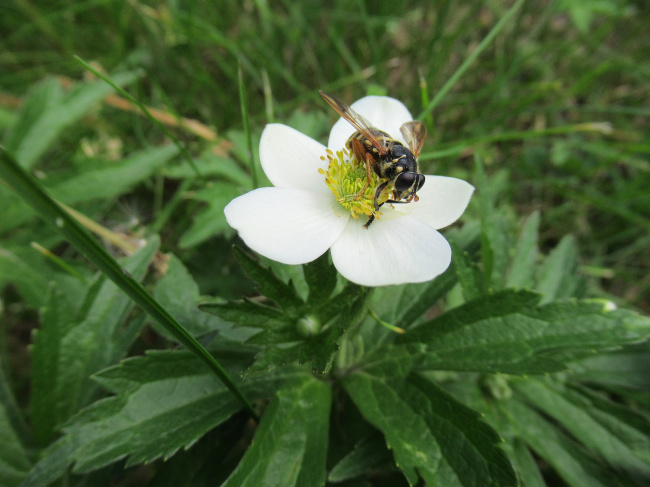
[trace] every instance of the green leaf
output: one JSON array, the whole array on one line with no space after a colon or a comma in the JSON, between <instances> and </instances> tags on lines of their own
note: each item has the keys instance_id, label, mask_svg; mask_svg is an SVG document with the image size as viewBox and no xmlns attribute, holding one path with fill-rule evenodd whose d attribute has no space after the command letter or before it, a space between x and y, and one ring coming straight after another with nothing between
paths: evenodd
<instances>
[{"instance_id":1,"label":"green leaf","mask_svg":"<svg viewBox=\"0 0 650 487\"><path fill-rule=\"evenodd\" d=\"M89 170L55 185L46 187L56 199L68 205L99 199L110 199L126 192L138 183L151 176L157 169L166 164L178 153L178 148L172 145L157 147L151 147L136 153L123 160L120 164L113 167Z\"/></svg>"},{"instance_id":2,"label":"green leaf","mask_svg":"<svg viewBox=\"0 0 650 487\"><path fill-rule=\"evenodd\" d=\"M610 348L647 339L650 334L650 319L628 310L609 310L606 303L595 301L562 301L540 306L541 295L527 291L508 290L471 301L411 330L406 334L397 338L398 343L419 343L426 362L421 367L445 370L531 374L551 372L565 369L569 360L581 355L592 354L594 350Z\"/></svg>"},{"instance_id":3,"label":"green leaf","mask_svg":"<svg viewBox=\"0 0 650 487\"><path fill-rule=\"evenodd\" d=\"M465 300L469 301L480 296L484 293L484 287L485 279L482 272L477 263L473 262L469 254L464 251L454 242L450 240L450 244L452 249L452 259L455 272L462 289Z\"/></svg>"},{"instance_id":4,"label":"green leaf","mask_svg":"<svg viewBox=\"0 0 650 487\"><path fill-rule=\"evenodd\" d=\"M194 160L195 165L201 175L206 176L218 176L223 179L228 179L230 182L223 186L250 188L252 189L251 178L239 165L235 160L227 157L223 157L213 154L209 148L201 154L200 158ZM196 171L189 165L184 163L164 168L162 172L167 178L176 179L196 178Z\"/></svg>"},{"instance_id":5,"label":"green leaf","mask_svg":"<svg viewBox=\"0 0 650 487\"><path fill-rule=\"evenodd\" d=\"M74 313L64 294L54 281L49 287L45 300L44 306L41 310L40 328L35 330L32 351L31 421L36 441L42 444L46 444L53 434L68 417L63 409L58 407L60 397L55 386L58 382L60 357L63 339L71 330L75 326Z\"/></svg>"},{"instance_id":6,"label":"green leaf","mask_svg":"<svg viewBox=\"0 0 650 487\"><path fill-rule=\"evenodd\" d=\"M329 252L327 252L312 262L303 265L304 278L307 283L309 288L308 303L313 304L317 304L328 299L331 295L337 283L337 272L330 260Z\"/></svg>"},{"instance_id":7,"label":"green leaf","mask_svg":"<svg viewBox=\"0 0 650 487\"><path fill-rule=\"evenodd\" d=\"M214 331L222 331L231 327L216 316L212 316L200 310L199 305L202 300L198 286L190 274L179 259L174 255L170 255L167 265L167 271L164 277L157 282L154 294L155 299L175 317L193 336L198 337ZM169 332L160 326L157 330L170 336Z\"/></svg>"},{"instance_id":8,"label":"green leaf","mask_svg":"<svg viewBox=\"0 0 650 487\"><path fill-rule=\"evenodd\" d=\"M211 182L205 190L192 194L193 199L205 201L208 205L200 211L194 218L191 226L183 234L180 239L179 245L183 248L191 248L217 235L223 234L228 235L234 233L232 229L228 224L225 218L224 209L228 203L241 194L239 188L231 183L221 182Z\"/></svg>"},{"instance_id":9,"label":"green leaf","mask_svg":"<svg viewBox=\"0 0 650 487\"><path fill-rule=\"evenodd\" d=\"M235 246L234 251L240 263L250 278L257 283L260 291L263 295L276 302L285 312L290 313L303 306L303 302L298 296L293 286L285 283L277 277L273 271L262 266L249 254Z\"/></svg>"},{"instance_id":10,"label":"green leaf","mask_svg":"<svg viewBox=\"0 0 650 487\"><path fill-rule=\"evenodd\" d=\"M209 432L187 450L180 450L172 457L159 464L153 479L147 483L147 487L186 487L213 486L221 485L236 466L243 455L245 446L241 441L242 430L246 428L246 419L243 415L239 415Z\"/></svg>"},{"instance_id":11,"label":"green leaf","mask_svg":"<svg viewBox=\"0 0 650 487\"><path fill-rule=\"evenodd\" d=\"M280 310L249 299L245 299L242 301L234 301L223 303L204 303L199 306L200 310L216 315L231 322L237 327L250 327L262 329L271 332L279 332L286 328L291 326L294 322L286 317ZM270 340L265 343L283 343Z\"/></svg>"},{"instance_id":12,"label":"green leaf","mask_svg":"<svg viewBox=\"0 0 650 487\"><path fill-rule=\"evenodd\" d=\"M477 155L476 160L475 183L480 200L481 241L483 269L486 281L485 286L489 289L501 289L505 281L505 276L510 257L509 253L511 248L510 236L511 232L510 225L502 211L496 208L496 196L492 187L488 182L481 160Z\"/></svg>"},{"instance_id":13,"label":"green leaf","mask_svg":"<svg viewBox=\"0 0 650 487\"><path fill-rule=\"evenodd\" d=\"M328 475L328 481L334 483L352 479L370 473L392 461L392 457L384 444L383 439L379 434L371 434L359 441L351 452L340 460L330 471Z\"/></svg>"},{"instance_id":14,"label":"green leaf","mask_svg":"<svg viewBox=\"0 0 650 487\"><path fill-rule=\"evenodd\" d=\"M0 444L3 446L0 449L0 484L4 487L10 487L19 486L29 470L31 465L28 455L9 419L4 405L0 402Z\"/></svg>"},{"instance_id":15,"label":"green leaf","mask_svg":"<svg viewBox=\"0 0 650 487\"><path fill-rule=\"evenodd\" d=\"M538 211L534 211L523 223L518 240L515 246L515 253L511 263L506 282L506 287L530 288L534 286L534 279L536 268L538 252L537 244L540 219L540 215Z\"/></svg>"},{"instance_id":16,"label":"green leaf","mask_svg":"<svg viewBox=\"0 0 650 487\"><path fill-rule=\"evenodd\" d=\"M608 410L600 409L599 405L606 406L607 402L602 400L596 405L594 399L549 380L518 380L510 382L517 392L523 395L531 406L552 417L592 452L599 454L613 467L622 474L627 474L635 485L646 485L650 480L650 438L646 436L650 428L650 423L646 419L645 432L639 431L617 418L612 407ZM617 415L623 412L618 408ZM640 416L636 421L643 420Z\"/></svg>"},{"instance_id":17,"label":"green leaf","mask_svg":"<svg viewBox=\"0 0 650 487\"><path fill-rule=\"evenodd\" d=\"M599 384L608 388L612 387L645 390L650 389L650 376L647 372L647 368L650 361L650 344L645 343L640 345L626 347L622 350L584 358L570 363L571 379L579 381Z\"/></svg>"},{"instance_id":18,"label":"green leaf","mask_svg":"<svg viewBox=\"0 0 650 487\"><path fill-rule=\"evenodd\" d=\"M463 405L430 382L419 376L412 376L408 382L386 380L361 372L346 377L344 387L365 418L384 434L388 447L394 451L396 465L402 470L410 485L417 484L420 477L429 485L462 486L500 486L517 485L516 475L503 452L497 445L500 440L497 434L485 423L479 419L479 414Z\"/></svg>"},{"instance_id":19,"label":"green leaf","mask_svg":"<svg viewBox=\"0 0 650 487\"><path fill-rule=\"evenodd\" d=\"M32 168L38 159L67 127L85 115L95 104L114 91L111 86L100 80L92 82L76 84L67 94L62 94L53 84L57 81L47 81L32 95L35 99L27 103L20 113L17 123L20 128L13 131L10 138L6 140L7 148L21 164L25 168ZM112 75L111 79L118 85L126 85L136 80L140 75L140 70Z\"/></svg>"},{"instance_id":20,"label":"green leaf","mask_svg":"<svg viewBox=\"0 0 650 487\"><path fill-rule=\"evenodd\" d=\"M524 442L519 439L515 439L511 445L505 444L504 448L509 453L509 457L513 463L521 483L525 487L548 487L541 474L536 460L531 453Z\"/></svg>"},{"instance_id":21,"label":"green leaf","mask_svg":"<svg viewBox=\"0 0 650 487\"><path fill-rule=\"evenodd\" d=\"M584 279L576 274L578 265L577 258L577 251L575 243L575 239L571 236L565 236L549 255L542 266L539 270L537 284L534 288L544 296L542 303L546 303L556 299L572 297L581 297L583 293L584 283Z\"/></svg>"},{"instance_id":22,"label":"green leaf","mask_svg":"<svg viewBox=\"0 0 650 487\"><path fill-rule=\"evenodd\" d=\"M14 284L27 302L34 306L38 306L42 302L44 290L47 288L47 281L43 273L38 271L26 263L14 252L6 248L0 247L0 289L9 283Z\"/></svg>"},{"instance_id":23,"label":"green leaf","mask_svg":"<svg viewBox=\"0 0 650 487\"><path fill-rule=\"evenodd\" d=\"M45 79L32 87L30 91L25 98L23 104L14 121L14 123L7 131L3 140L3 144L8 151L16 154L20 147L22 140L27 137L35 121L43 114L54 108L60 103L64 95L60 82L55 78L51 77Z\"/></svg>"},{"instance_id":24,"label":"green leaf","mask_svg":"<svg viewBox=\"0 0 650 487\"><path fill-rule=\"evenodd\" d=\"M242 403L210 370L201 366L196 357L184 351L153 351L144 356L127 359L120 364L96 374L96 380L116 395L96 402L79 413L66 427L63 442L37 464L31 476L52 479L61 473L62 466L76 462L74 471L82 473L97 469L125 457L127 466L148 462L160 457L168 457L181 448L189 446L211 429L225 421L242 407ZM304 381L305 373L289 370L285 374L257 379L252 378L239 386L252 396L259 398L268 397L285 384ZM236 350L237 344L229 343L223 353L213 352L235 377L252 358L252 353L246 349Z\"/></svg>"},{"instance_id":25,"label":"green leaf","mask_svg":"<svg viewBox=\"0 0 650 487\"><path fill-rule=\"evenodd\" d=\"M40 344L45 346L44 352L47 356L58 355L58 362L49 365L45 360L38 360L43 366L56 368L57 382L50 384L58 400L49 406L57 411L56 417L64 420L89 403L98 390L89 377L102 369L117 362L127 349L118 341L121 326L132 304L131 300L119 290L115 284L105 279L95 293L91 287L91 301L84 314L76 319L68 315L46 315L62 321L44 325L59 340L54 344L46 344L46 339L40 340ZM123 261L123 269L137 280L142 280L157 250L159 241L155 237L137 253ZM41 353L35 344L34 355ZM58 352L52 352L52 346L58 346ZM48 376L47 372L38 373L42 376ZM67 332L61 336L61 328Z\"/></svg>"},{"instance_id":26,"label":"green leaf","mask_svg":"<svg viewBox=\"0 0 650 487\"><path fill-rule=\"evenodd\" d=\"M223 485L223 487L254 487L266 485L310 487L322 486L325 482L325 466L331 397L330 385L312 378L308 378L292 387L279 390L264 415L250 447L237 468Z\"/></svg>"},{"instance_id":27,"label":"green leaf","mask_svg":"<svg viewBox=\"0 0 650 487\"><path fill-rule=\"evenodd\" d=\"M450 267L445 272L428 283L416 284L410 284L399 286L389 286L378 290L377 299L385 305L393 316L385 315L385 320L405 330L418 321L425 312L433 307L437 301L449 292L457 282L457 278L454 267ZM380 308L375 311L381 313ZM386 295L386 299L381 298Z\"/></svg>"},{"instance_id":28,"label":"green leaf","mask_svg":"<svg viewBox=\"0 0 650 487\"><path fill-rule=\"evenodd\" d=\"M527 443L535 452L549 464L566 480L569 485L577 487L609 487L620 485L615 475L601 464L596 457L557 429L554 424L547 421L535 411L516 400L498 403L501 410L515 430L517 436Z\"/></svg>"}]
</instances>

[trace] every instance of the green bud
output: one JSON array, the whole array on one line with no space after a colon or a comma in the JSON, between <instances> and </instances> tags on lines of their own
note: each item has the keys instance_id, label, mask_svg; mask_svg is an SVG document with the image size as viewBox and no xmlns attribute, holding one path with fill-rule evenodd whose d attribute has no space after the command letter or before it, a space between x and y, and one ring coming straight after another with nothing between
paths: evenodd
<instances>
[{"instance_id":1,"label":"green bud","mask_svg":"<svg viewBox=\"0 0 650 487\"><path fill-rule=\"evenodd\" d=\"M303 337L308 338L312 337L318 334L321 329L321 325L320 321L317 316L312 315L308 315L298 320L297 325L297 330L299 334Z\"/></svg>"}]
</instances>

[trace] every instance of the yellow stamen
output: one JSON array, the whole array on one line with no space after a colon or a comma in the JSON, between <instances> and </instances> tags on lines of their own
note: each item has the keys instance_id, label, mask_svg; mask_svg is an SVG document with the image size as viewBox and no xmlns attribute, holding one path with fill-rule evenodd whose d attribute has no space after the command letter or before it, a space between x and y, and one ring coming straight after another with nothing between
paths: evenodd
<instances>
[{"instance_id":1,"label":"yellow stamen","mask_svg":"<svg viewBox=\"0 0 650 487\"><path fill-rule=\"evenodd\" d=\"M322 160L329 160L328 170L319 169L319 173L325 176L325 182L341 205L350 211L350 215L356 220L360 215L370 216L374 213L376 219L382 214L374 211L374 197L378 186L383 182L375 173L371 171L371 181L366 189L360 193L367 181L367 175L364 163L359 163L356 158L352 158L346 149L334 153L328 148L325 156L321 156ZM394 185L388 184L378 199L378 204L385 202L392 191Z\"/></svg>"}]
</instances>

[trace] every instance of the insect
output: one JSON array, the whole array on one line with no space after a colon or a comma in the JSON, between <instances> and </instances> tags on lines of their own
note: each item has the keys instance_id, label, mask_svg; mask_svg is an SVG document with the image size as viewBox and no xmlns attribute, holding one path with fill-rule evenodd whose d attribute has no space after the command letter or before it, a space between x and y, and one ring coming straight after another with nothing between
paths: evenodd
<instances>
[{"instance_id":1,"label":"insect","mask_svg":"<svg viewBox=\"0 0 650 487\"><path fill-rule=\"evenodd\" d=\"M426 135L426 128L420 121L414 121L406 122L400 127L400 131L408 147L395 140L387 133L375 127L367 120L343 102L320 90L321 96L338 114L358 130L351 135L346 144L349 150L354 153L357 160L366 163L367 181L365 185L355 198L359 199L371 182L371 169L384 181L377 187L374 198L374 205L375 211L379 210L378 198L389 183L394 183L394 189L388 203L409 203L413 201L418 201L417 191L421 189L425 181L425 176L420 173L418 168L417 159L421 151ZM368 228L374 220L375 216L374 211L364 227Z\"/></svg>"}]
</instances>

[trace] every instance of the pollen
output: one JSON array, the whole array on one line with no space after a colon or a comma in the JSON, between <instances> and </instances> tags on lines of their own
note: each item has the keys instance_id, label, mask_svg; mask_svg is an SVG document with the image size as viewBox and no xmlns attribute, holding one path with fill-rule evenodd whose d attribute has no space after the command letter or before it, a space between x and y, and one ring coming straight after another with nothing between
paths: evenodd
<instances>
[{"instance_id":1,"label":"pollen","mask_svg":"<svg viewBox=\"0 0 650 487\"><path fill-rule=\"evenodd\" d=\"M321 156L321 160L329 160L328 170L319 169L319 173L325 176L325 182L333 193L338 203L349 211L351 216L356 219L361 215L370 216L374 214L376 219L382 214L374 209L374 198L377 188L383 181L371 170L369 183L365 163L361 163L355 158L350 156L347 150L343 149L335 153L328 148L325 156ZM393 188L390 183L382 192L377 202L380 204L387 200L389 195Z\"/></svg>"}]
</instances>

